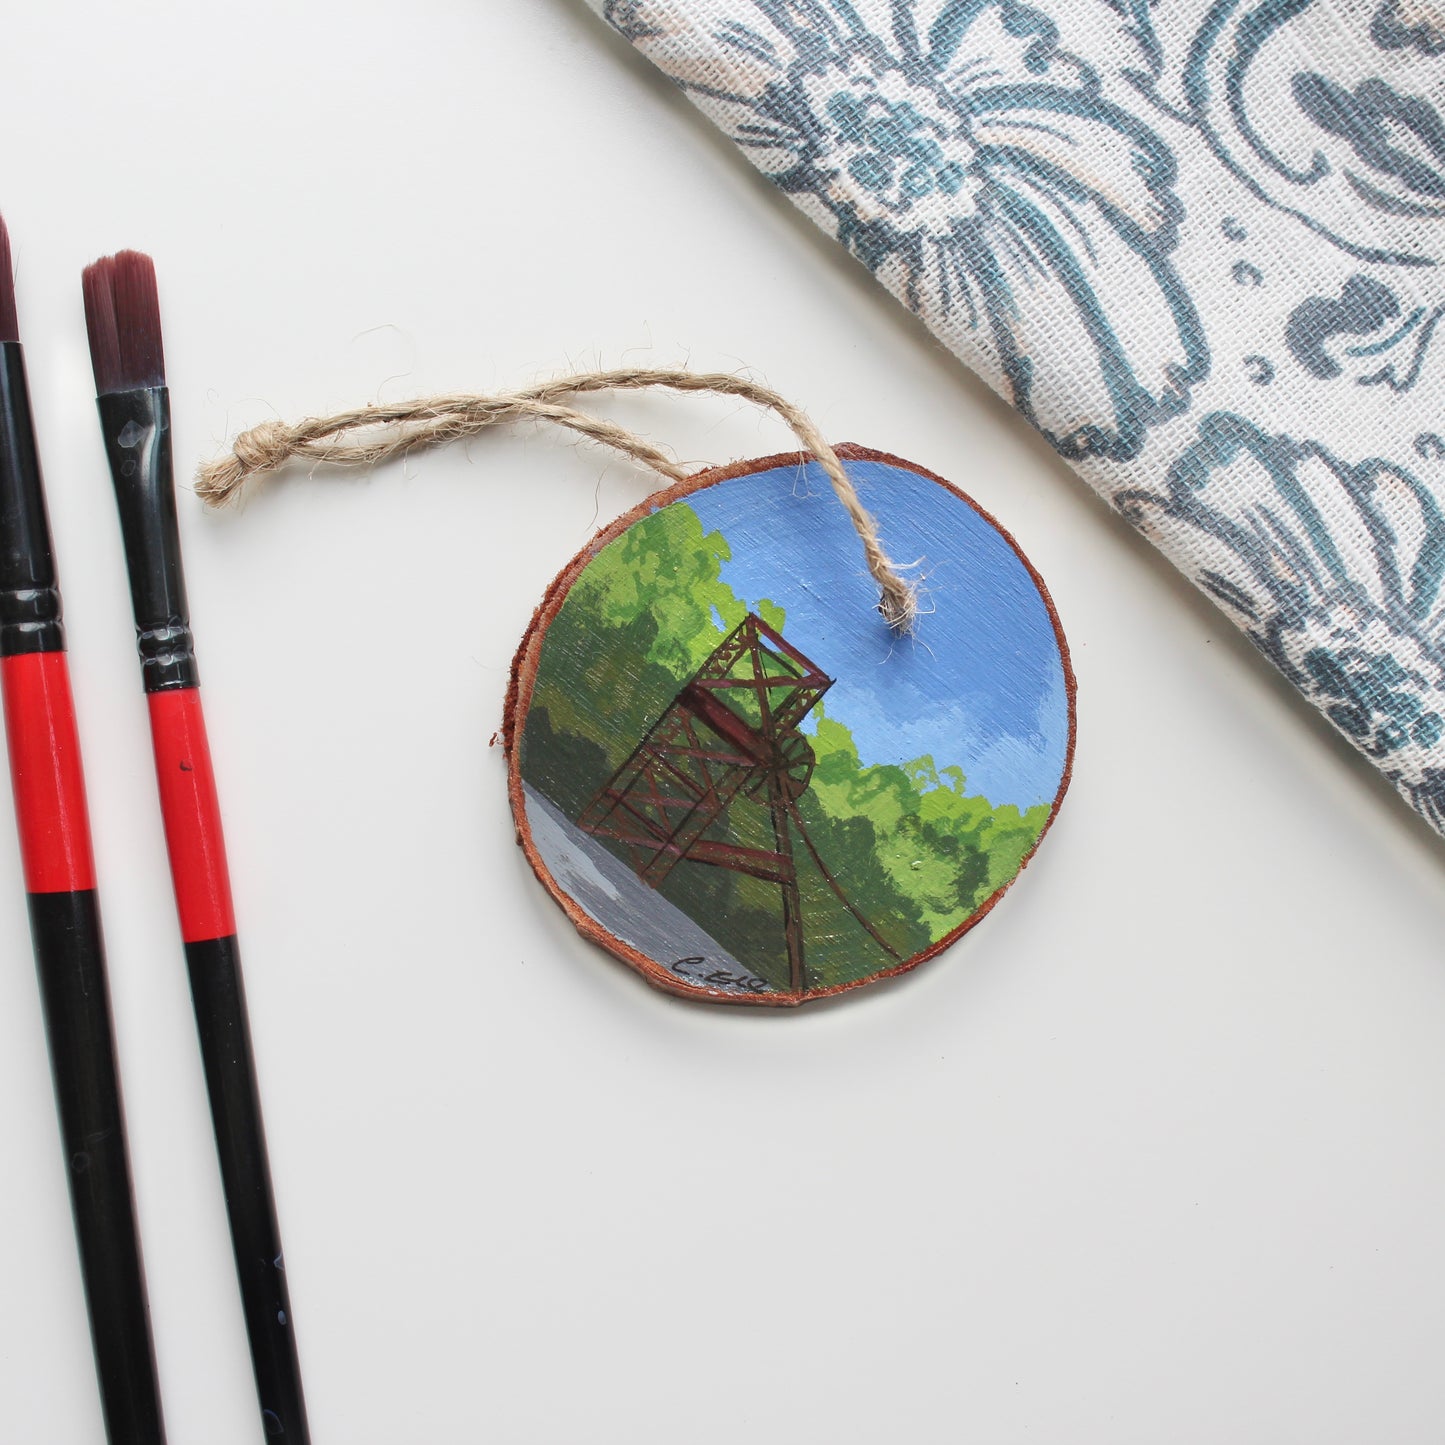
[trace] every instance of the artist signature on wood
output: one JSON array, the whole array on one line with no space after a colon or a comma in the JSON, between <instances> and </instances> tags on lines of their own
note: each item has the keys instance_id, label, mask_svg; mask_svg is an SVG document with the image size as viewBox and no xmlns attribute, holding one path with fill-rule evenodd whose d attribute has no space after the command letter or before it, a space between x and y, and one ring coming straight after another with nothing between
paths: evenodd
<instances>
[{"instance_id":1,"label":"artist signature on wood","mask_svg":"<svg viewBox=\"0 0 1445 1445\"><path fill-rule=\"evenodd\" d=\"M683 979L709 987L725 989L735 989L758 994L767 992L769 987L765 981L748 974L737 973L721 967L711 967L707 958L703 956L690 956L673 961L671 967L673 972Z\"/></svg>"}]
</instances>

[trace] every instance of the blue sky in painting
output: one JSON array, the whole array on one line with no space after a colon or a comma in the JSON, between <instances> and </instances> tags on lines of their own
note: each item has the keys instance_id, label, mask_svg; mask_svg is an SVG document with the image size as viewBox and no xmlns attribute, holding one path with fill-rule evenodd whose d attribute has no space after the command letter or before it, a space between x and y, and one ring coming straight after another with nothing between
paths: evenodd
<instances>
[{"instance_id":1,"label":"blue sky in painting","mask_svg":"<svg viewBox=\"0 0 1445 1445\"><path fill-rule=\"evenodd\" d=\"M824 699L824 711L851 728L863 763L908 762L927 753L940 767L957 763L967 774L970 792L1023 807L1054 799L1062 773L1069 732L1063 665L1048 612L1027 569L997 530L948 490L908 470L875 462L849 461L848 470L879 526L886 548L898 563L919 562L924 610L911 637L895 638L876 613L877 588L864 568L859 540L819 466L790 466L732 479L687 497L706 529L722 531L733 554L721 575L738 596L752 606L765 597L786 609L785 636L837 680Z\"/></svg>"}]
</instances>

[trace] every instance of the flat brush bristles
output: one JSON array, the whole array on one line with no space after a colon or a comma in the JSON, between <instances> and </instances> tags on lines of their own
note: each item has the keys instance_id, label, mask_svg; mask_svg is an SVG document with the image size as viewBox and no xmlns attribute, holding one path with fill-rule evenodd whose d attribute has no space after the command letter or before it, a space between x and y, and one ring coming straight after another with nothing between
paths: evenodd
<instances>
[{"instance_id":1,"label":"flat brush bristles","mask_svg":"<svg viewBox=\"0 0 1445 1445\"><path fill-rule=\"evenodd\" d=\"M0 343L19 340L18 319L16 310L11 251L8 233L4 220L0 217Z\"/></svg>"},{"instance_id":2,"label":"flat brush bristles","mask_svg":"<svg viewBox=\"0 0 1445 1445\"><path fill-rule=\"evenodd\" d=\"M97 391L100 395L162 386L166 383L155 270L151 258L137 251L124 251L91 264L82 275L88 333Z\"/></svg>"}]
</instances>

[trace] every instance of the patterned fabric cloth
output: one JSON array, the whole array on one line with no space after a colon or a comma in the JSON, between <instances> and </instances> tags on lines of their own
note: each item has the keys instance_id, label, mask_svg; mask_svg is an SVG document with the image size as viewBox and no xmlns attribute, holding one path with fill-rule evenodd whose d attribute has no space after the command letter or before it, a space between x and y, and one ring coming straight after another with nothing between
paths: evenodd
<instances>
[{"instance_id":1,"label":"patterned fabric cloth","mask_svg":"<svg viewBox=\"0 0 1445 1445\"><path fill-rule=\"evenodd\" d=\"M1438 831L1445 831L1445 348L1434 346L1445 297L1445 0L750 0L589 0L609 22L670 76L806 214L831 233L1225 610Z\"/></svg>"}]
</instances>

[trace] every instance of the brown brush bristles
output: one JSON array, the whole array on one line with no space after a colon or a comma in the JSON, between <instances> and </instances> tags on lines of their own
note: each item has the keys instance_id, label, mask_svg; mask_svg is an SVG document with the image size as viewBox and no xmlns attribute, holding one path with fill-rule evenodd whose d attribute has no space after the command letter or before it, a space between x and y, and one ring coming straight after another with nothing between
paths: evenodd
<instances>
[{"instance_id":1,"label":"brown brush bristles","mask_svg":"<svg viewBox=\"0 0 1445 1445\"><path fill-rule=\"evenodd\" d=\"M11 251L7 227L0 216L0 342L19 341L18 319L16 310Z\"/></svg>"},{"instance_id":2,"label":"brown brush bristles","mask_svg":"<svg viewBox=\"0 0 1445 1445\"><path fill-rule=\"evenodd\" d=\"M82 283L89 342L97 392L102 393L116 388L109 385L120 372L120 356L109 271L104 262L97 262L83 270Z\"/></svg>"},{"instance_id":3,"label":"brown brush bristles","mask_svg":"<svg viewBox=\"0 0 1445 1445\"><path fill-rule=\"evenodd\" d=\"M91 264L83 273L83 289L92 360L98 395L165 385L164 360L155 271L151 258L139 252L124 251Z\"/></svg>"}]
</instances>

